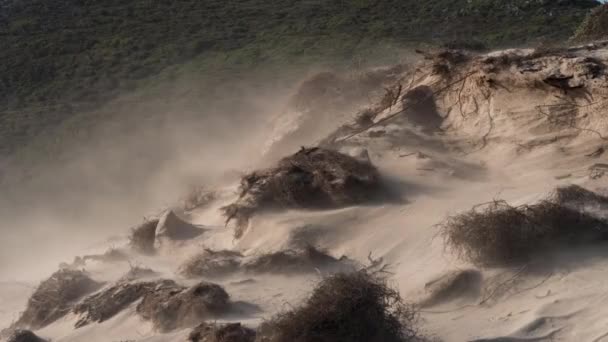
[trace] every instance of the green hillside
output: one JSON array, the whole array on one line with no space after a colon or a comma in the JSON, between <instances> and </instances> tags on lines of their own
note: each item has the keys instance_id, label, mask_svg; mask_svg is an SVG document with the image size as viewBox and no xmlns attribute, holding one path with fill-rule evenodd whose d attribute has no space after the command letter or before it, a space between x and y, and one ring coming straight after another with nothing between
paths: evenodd
<instances>
[{"instance_id":1,"label":"green hillside","mask_svg":"<svg viewBox=\"0 0 608 342\"><path fill-rule=\"evenodd\" d=\"M185 75L203 89L218 91L224 85L252 72L263 73L288 67L293 70L313 64L350 61L356 56L371 58L389 47L437 44L454 40L471 40L493 47L564 40L571 35L587 13L597 2L590 0L342 0L286 0L278 1L256 0L1 0L0 8L0 156L27 144L42 132L61 125L74 116L94 109L119 95L152 88Z\"/></svg>"}]
</instances>

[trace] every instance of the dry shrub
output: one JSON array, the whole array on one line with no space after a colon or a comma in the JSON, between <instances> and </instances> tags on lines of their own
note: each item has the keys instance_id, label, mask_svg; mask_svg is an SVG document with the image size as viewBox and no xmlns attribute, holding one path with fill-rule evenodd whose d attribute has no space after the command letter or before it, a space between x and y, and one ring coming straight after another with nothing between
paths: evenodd
<instances>
[{"instance_id":1,"label":"dry shrub","mask_svg":"<svg viewBox=\"0 0 608 342\"><path fill-rule=\"evenodd\" d=\"M189 334L188 341L193 342L254 342L256 335L255 330L246 327L239 323L219 324L203 322L192 330L194 331Z\"/></svg>"},{"instance_id":2,"label":"dry shrub","mask_svg":"<svg viewBox=\"0 0 608 342\"><path fill-rule=\"evenodd\" d=\"M249 272L260 273L268 273L287 274L313 272L328 267L340 265L341 261L311 246L307 246L303 248L284 250L272 253L260 255L247 262L243 265L244 269Z\"/></svg>"},{"instance_id":3,"label":"dry shrub","mask_svg":"<svg viewBox=\"0 0 608 342\"><path fill-rule=\"evenodd\" d=\"M137 312L145 319L151 320L155 328L161 332L166 332L179 328L190 327L195 325L203 320L216 317L229 311L230 307L229 296L223 288L216 284L205 282L200 282L187 290L169 279L157 284L155 288L144 296L142 301L137 307Z\"/></svg>"},{"instance_id":4,"label":"dry shrub","mask_svg":"<svg viewBox=\"0 0 608 342\"><path fill-rule=\"evenodd\" d=\"M136 251L145 254L153 254L155 250L154 247L156 231L156 228L159 222L157 218L152 220L145 220L143 223L136 227L132 228L129 244Z\"/></svg>"},{"instance_id":5,"label":"dry shrub","mask_svg":"<svg viewBox=\"0 0 608 342\"><path fill-rule=\"evenodd\" d=\"M181 265L178 272L182 275L188 278L206 277L213 278L226 276L238 270L240 265L242 256L239 252L227 250L216 251L209 249L205 249L203 252L194 256Z\"/></svg>"},{"instance_id":6,"label":"dry shrub","mask_svg":"<svg viewBox=\"0 0 608 342\"><path fill-rule=\"evenodd\" d=\"M332 150L321 148L302 148L300 151L279 161L277 167L251 173L242 178L239 198L236 202L222 208L228 222L236 218L237 224L236 236L240 237L244 231L249 219L254 213L264 209L273 208L331 208L360 203L368 201L376 195L380 188L380 178L377 169L371 164Z\"/></svg>"},{"instance_id":7,"label":"dry shrub","mask_svg":"<svg viewBox=\"0 0 608 342\"><path fill-rule=\"evenodd\" d=\"M404 303L398 292L388 286L385 282L363 271L347 274L338 274L324 279L314 290L312 294L301 307L277 315L260 326L256 341L273 342L389 342L419 341L415 327L417 315L414 308Z\"/></svg>"},{"instance_id":8,"label":"dry shrub","mask_svg":"<svg viewBox=\"0 0 608 342\"><path fill-rule=\"evenodd\" d=\"M214 318L230 309L229 297L222 287L213 283L201 282L189 288L182 286L171 280L160 280L152 282L145 282L131 283L127 282L119 283L87 298L74 308L74 312L81 315L75 327L81 327L93 322L102 322L113 317L133 303L142 298L137 307L137 313L147 320L151 320L155 328L161 332L167 332L175 329L194 326L204 319Z\"/></svg>"},{"instance_id":9,"label":"dry shrub","mask_svg":"<svg viewBox=\"0 0 608 342\"><path fill-rule=\"evenodd\" d=\"M9 338L8 337L7 342L45 342L48 341L39 337L31 331L29 330L16 329L18 330L13 331Z\"/></svg>"},{"instance_id":10,"label":"dry shrub","mask_svg":"<svg viewBox=\"0 0 608 342\"><path fill-rule=\"evenodd\" d=\"M469 211L449 217L440 225L446 245L454 251L462 258L479 265L490 266L505 266L529 261L534 255L567 245L604 241L608 236L608 222L581 210L580 203L585 203L591 196L575 186L556 190L554 194L536 204L514 207L501 200L478 206ZM573 201L579 205L572 206Z\"/></svg>"},{"instance_id":11,"label":"dry shrub","mask_svg":"<svg viewBox=\"0 0 608 342\"><path fill-rule=\"evenodd\" d=\"M75 326L78 328L94 322L103 322L111 318L135 302L154 289L156 282L141 282L139 283L120 283L90 296L86 298L80 303L74 307L74 313L81 315Z\"/></svg>"},{"instance_id":12,"label":"dry shrub","mask_svg":"<svg viewBox=\"0 0 608 342\"><path fill-rule=\"evenodd\" d=\"M28 301L26 308L19 319L15 324L16 327L22 327L26 326L35 329L42 328L60 318L69 312L73 306L81 297L98 289L102 285L93 280L83 271L68 269L61 269L53 274L50 278L41 283Z\"/></svg>"}]
</instances>

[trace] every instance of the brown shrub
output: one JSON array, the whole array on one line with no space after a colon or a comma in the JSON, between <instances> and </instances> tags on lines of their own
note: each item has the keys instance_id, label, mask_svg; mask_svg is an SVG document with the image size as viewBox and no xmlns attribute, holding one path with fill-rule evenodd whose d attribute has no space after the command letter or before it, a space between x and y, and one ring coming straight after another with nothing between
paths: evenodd
<instances>
[{"instance_id":1,"label":"brown shrub","mask_svg":"<svg viewBox=\"0 0 608 342\"><path fill-rule=\"evenodd\" d=\"M135 302L154 289L156 283L152 282L128 283L124 282L113 286L86 298L80 303L74 307L74 313L81 315L74 327L78 328L94 322L103 322L111 318Z\"/></svg>"},{"instance_id":2,"label":"brown shrub","mask_svg":"<svg viewBox=\"0 0 608 342\"><path fill-rule=\"evenodd\" d=\"M205 282L200 282L187 290L169 279L157 284L153 290L149 292L144 296L142 301L137 307L137 312L145 319L151 320L155 328L161 332L165 332L180 328L193 326L205 319L214 318L229 311L230 307L229 296L223 288L216 284Z\"/></svg>"},{"instance_id":3,"label":"brown shrub","mask_svg":"<svg viewBox=\"0 0 608 342\"><path fill-rule=\"evenodd\" d=\"M188 278L207 277L209 278L226 276L238 270L242 256L239 252L227 250L216 251L209 249L205 249L203 252L192 257L180 266L178 273Z\"/></svg>"},{"instance_id":4,"label":"brown shrub","mask_svg":"<svg viewBox=\"0 0 608 342\"><path fill-rule=\"evenodd\" d=\"M255 330L243 326L239 323L219 324L212 324L204 322L193 329L189 336L188 341L193 342L254 342L256 334Z\"/></svg>"},{"instance_id":5,"label":"brown shrub","mask_svg":"<svg viewBox=\"0 0 608 342\"><path fill-rule=\"evenodd\" d=\"M604 241L608 236L608 222L593 216L571 205L572 201L585 204L590 195L577 188L565 188L557 191L547 199L535 204L514 207L503 201L496 201L475 207L470 211L449 217L440 225L446 246L454 251L462 258L479 265L490 266L499 266L515 264L529 261L534 255L566 245Z\"/></svg>"},{"instance_id":6,"label":"brown shrub","mask_svg":"<svg viewBox=\"0 0 608 342\"><path fill-rule=\"evenodd\" d=\"M156 231L156 228L159 222L158 218L151 220L147 220L138 226L132 228L129 244L136 251L145 254L153 254L155 250L154 247Z\"/></svg>"},{"instance_id":7,"label":"brown shrub","mask_svg":"<svg viewBox=\"0 0 608 342\"><path fill-rule=\"evenodd\" d=\"M234 234L239 238L243 233L249 219L254 213L264 209L275 208L329 208L361 203L369 200L378 193L380 186L379 174L376 168L372 165L336 151L322 148L303 148L298 152L281 160L275 168L254 172L243 177L240 188L241 192L238 200L222 209L228 222L235 218L237 222L237 229Z\"/></svg>"},{"instance_id":8,"label":"brown shrub","mask_svg":"<svg viewBox=\"0 0 608 342\"><path fill-rule=\"evenodd\" d=\"M137 307L137 313L145 319L151 321L156 329L162 332L166 332L179 328L191 327L208 318L214 318L228 311L231 306L228 295L221 286L211 283L201 282L189 288L182 286L171 280L157 280L159 281L131 283L127 282L119 283L87 298L73 309L75 313L82 315L75 327L81 327L93 322L102 322L113 317L133 303L142 298Z\"/></svg>"},{"instance_id":9,"label":"brown shrub","mask_svg":"<svg viewBox=\"0 0 608 342\"><path fill-rule=\"evenodd\" d=\"M81 297L98 289L102 285L93 280L83 271L68 269L61 269L53 274L50 278L41 283L28 301L26 308L19 319L15 324L16 327L22 327L26 326L35 329L42 328L60 318L69 312L73 306Z\"/></svg>"},{"instance_id":10,"label":"brown shrub","mask_svg":"<svg viewBox=\"0 0 608 342\"><path fill-rule=\"evenodd\" d=\"M301 307L277 315L260 326L256 341L275 342L390 342L418 341L415 325L417 315L414 308L404 303L398 292L387 286L385 282L365 272L362 271L348 274L338 274L324 279L314 290L312 294Z\"/></svg>"}]
</instances>

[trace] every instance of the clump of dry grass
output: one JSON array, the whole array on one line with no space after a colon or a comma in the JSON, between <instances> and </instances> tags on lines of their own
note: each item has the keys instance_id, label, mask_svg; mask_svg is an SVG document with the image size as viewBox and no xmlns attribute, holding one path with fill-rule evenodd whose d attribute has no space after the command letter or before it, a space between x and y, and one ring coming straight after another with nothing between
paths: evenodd
<instances>
[{"instance_id":1,"label":"clump of dry grass","mask_svg":"<svg viewBox=\"0 0 608 342\"><path fill-rule=\"evenodd\" d=\"M25 310L17 322L15 323L15 327L28 327L34 329L39 329L55 321L69 312L75 303L83 296L94 291L99 288L101 284L91 279L84 271L69 269L61 269L53 274L51 277L41 283L29 299Z\"/></svg>"},{"instance_id":2,"label":"clump of dry grass","mask_svg":"<svg viewBox=\"0 0 608 342\"><path fill-rule=\"evenodd\" d=\"M305 246L304 248L284 250L272 253L260 255L245 263L243 267L247 272L260 273L268 273L287 274L313 272L328 267L337 266L341 261L319 250L312 246Z\"/></svg>"},{"instance_id":3,"label":"clump of dry grass","mask_svg":"<svg viewBox=\"0 0 608 342\"><path fill-rule=\"evenodd\" d=\"M241 263L242 256L239 252L227 250L215 251L210 249L206 249L201 253L193 256L181 265L178 272L182 275L188 278L206 277L210 278L226 276L238 270Z\"/></svg>"},{"instance_id":4,"label":"clump of dry grass","mask_svg":"<svg viewBox=\"0 0 608 342\"><path fill-rule=\"evenodd\" d=\"M239 323L219 324L215 324L203 322L192 330L188 337L188 341L193 342L255 342L256 333L255 330L245 327Z\"/></svg>"},{"instance_id":5,"label":"clump of dry grass","mask_svg":"<svg viewBox=\"0 0 608 342\"><path fill-rule=\"evenodd\" d=\"M575 187L570 187L557 190L546 199L534 204L515 207L502 200L495 201L475 207L471 210L448 218L439 225L447 247L455 251L458 256L475 264L486 266L502 266L528 262L534 255L567 245L604 241L608 236L608 222L581 210L580 205L592 199L606 200ZM571 203L578 203L575 207Z\"/></svg>"},{"instance_id":6,"label":"clump of dry grass","mask_svg":"<svg viewBox=\"0 0 608 342\"><path fill-rule=\"evenodd\" d=\"M151 320L155 328L161 332L165 332L180 328L193 326L205 319L214 318L230 310L229 294L220 286L216 284L205 282L201 282L188 289L183 288L170 280L166 280L156 285L153 291L149 292L144 296L142 301L137 307L137 312L145 319Z\"/></svg>"},{"instance_id":7,"label":"clump of dry grass","mask_svg":"<svg viewBox=\"0 0 608 342\"><path fill-rule=\"evenodd\" d=\"M377 194L380 187L380 178L377 169L371 164L332 150L321 148L303 148L298 152L281 160L275 168L257 171L242 177L239 200L221 209L229 222L234 219L237 223L236 237L241 237L250 217L255 213L264 209L291 208L329 208L361 203L369 200Z\"/></svg>"},{"instance_id":8,"label":"clump of dry grass","mask_svg":"<svg viewBox=\"0 0 608 342\"><path fill-rule=\"evenodd\" d=\"M390 342L419 341L416 327L417 311L403 301L398 292L388 286L385 282L363 271L347 274L338 274L324 279L315 289L312 294L301 307L279 314L261 325L256 341L277 342L309 341L322 342Z\"/></svg>"},{"instance_id":9,"label":"clump of dry grass","mask_svg":"<svg viewBox=\"0 0 608 342\"><path fill-rule=\"evenodd\" d=\"M147 254L153 254L155 250L154 245L155 242L156 228L159 222L159 219L154 219L150 220L146 220L141 224L133 228L129 239L129 245L136 251L140 253Z\"/></svg>"}]
</instances>

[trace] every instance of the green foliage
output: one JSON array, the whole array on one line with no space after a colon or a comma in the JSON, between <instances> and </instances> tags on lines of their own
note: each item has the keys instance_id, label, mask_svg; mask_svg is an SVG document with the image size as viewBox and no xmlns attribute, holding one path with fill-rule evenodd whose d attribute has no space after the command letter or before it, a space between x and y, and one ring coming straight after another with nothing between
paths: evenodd
<instances>
[{"instance_id":1,"label":"green foliage","mask_svg":"<svg viewBox=\"0 0 608 342\"><path fill-rule=\"evenodd\" d=\"M232 81L251 69L268 70L287 64L292 67L351 59L363 52L371 54L388 45L412 45L420 43L441 43L467 37L489 47L528 43L539 40L555 41L569 37L589 9L597 5L594 0L538 1L510 0L505 1L483 0L345 0L335 1L313 0L293 0L277 1L253 0L1 0L0 5L0 151L0 156L27 143L45 129L62 124L75 113L86 112L126 92L156 85L160 74L169 79L186 74L208 87Z\"/></svg>"}]
</instances>

